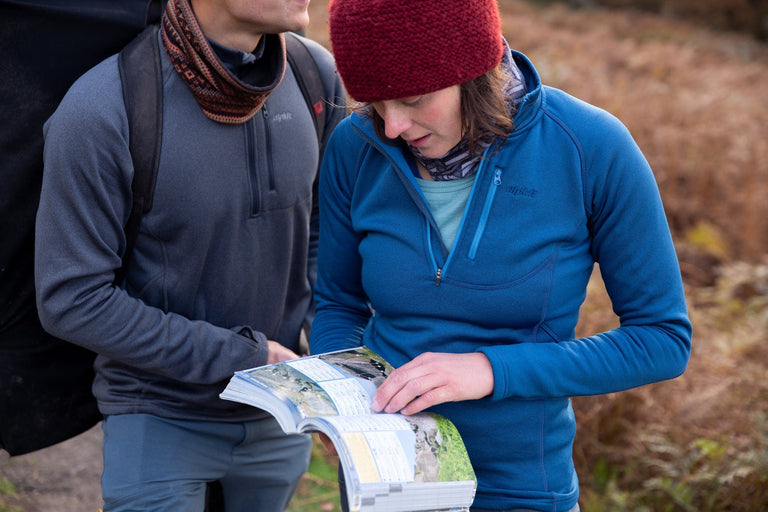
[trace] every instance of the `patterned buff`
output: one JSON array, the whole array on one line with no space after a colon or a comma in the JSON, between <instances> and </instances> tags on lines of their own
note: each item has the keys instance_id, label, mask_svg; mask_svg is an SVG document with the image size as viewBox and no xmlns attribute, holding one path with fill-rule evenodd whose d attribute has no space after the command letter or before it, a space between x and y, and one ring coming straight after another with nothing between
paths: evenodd
<instances>
[{"instance_id":1,"label":"patterned buff","mask_svg":"<svg viewBox=\"0 0 768 512\"><path fill-rule=\"evenodd\" d=\"M434 181L445 181L462 178L471 175L477 170L482 154L472 155L469 151L469 142L464 138L442 157L434 158L426 158L415 148L408 146L415 158L428 172ZM508 99L508 108L511 116L513 116L526 91L522 74L513 59L509 48L505 46L502 64L510 78L505 87L505 95ZM489 144L480 142L479 147L484 150Z\"/></svg>"},{"instance_id":2,"label":"patterned buff","mask_svg":"<svg viewBox=\"0 0 768 512\"><path fill-rule=\"evenodd\" d=\"M281 81L285 72L285 45L282 35L263 35L269 39L266 44L280 44L280 60L276 65L277 72L274 76L272 82L263 86L254 86L243 82L230 73L221 63L206 39L195 17L188 0L169 0L162 21L162 41L168 55L176 70L192 91L206 116L214 121L225 124L241 124L251 119L262 106L270 93Z\"/></svg>"}]
</instances>

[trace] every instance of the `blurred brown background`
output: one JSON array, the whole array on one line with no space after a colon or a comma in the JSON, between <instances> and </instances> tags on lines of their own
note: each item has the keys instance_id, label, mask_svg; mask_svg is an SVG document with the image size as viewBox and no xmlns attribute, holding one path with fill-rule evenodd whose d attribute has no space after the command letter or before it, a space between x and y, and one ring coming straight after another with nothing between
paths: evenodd
<instances>
[{"instance_id":1,"label":"blurred brown background","mask_svg":"<svg viewBox=\"0 0 768 512\"><path fill-rule=\"evenodd\" d=\"M694 329L692 359L683 377L619 394L574 399L579 425L574 454L581 478L583 512L755 512L768 510L768 45L768 0L600 0L542 1L500 0L505 34L511 46L529 55L546 84L557 87L616 114L629 128L654 168L678 250ZM100 432L98 426L88 433L49 449L13 459L0 452L0 512L61 511L95 511L99 508ZM333 473L312 468L291 506L293 511L335 510ZM610 328L617 323L596 272L579 326L580 335ZM326 0L313 0L308 35L328 46Z\"/></svg>"}]
</instances>

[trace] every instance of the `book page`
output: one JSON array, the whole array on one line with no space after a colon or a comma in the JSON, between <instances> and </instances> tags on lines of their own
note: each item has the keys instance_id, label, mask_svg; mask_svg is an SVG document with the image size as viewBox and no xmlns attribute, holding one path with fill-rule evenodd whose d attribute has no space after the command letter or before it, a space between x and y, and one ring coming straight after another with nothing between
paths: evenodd
<instances>
[{"instance_id":1,"label":"book page","mask_svg":"<svg viewBox=\"0 0 768 512\"><path fill-rule=\"evenodd\" d=\"M400 415L386 415L379 414L367 416L327 418L328 422L334 426L347 447L349 454L359 475L361 483L374 482L405 482L414 480L415 452L416 438L408 422Z\"/></svg>"},{"instance_id":2,"label":"book page","mask_svg":"<svg viewBox=\"0 0 768 512\"><path fill-rule=\"evenodd\" d=\"M345 372L340 367L327 362L325 355L314 358L303 358L285 362L285 364L301 373L307 378L315 382L326 394L331 401L337 414L342 415L358 415L371 413L370 404L376 389L376 384L359 377L357 373L351 375ZM349 358L343 358L338 361L343 365Z\"/></svg>"},{"instance_id":3,"label":"book page","mask_svg":"<svg viewBox=\"0 0 768 512\"><path fill-rule=\"evenodd\" d=\"M339 413L332 399L319 384L288 364L277 364L256 368L238 373L239 376L259 388L268 390L272 393L282 397L287 406L292 408L297 422L306 417L333 415ZM258 406L258 402L253 404Z\"/></svg>"},{"instance_id":4,"label":"book page","mask_svg":"<svg viewBox=\"0 0 768 512\"><path fill-rule=\"evenodd\" d=\"M410 416L395 414L375 414L344 417L340 416L310 419L303 427L307 430L319 430L326 433L333 440L343 466L351 510L465 510L472 502L476 485L475 475L463 444L453 424L441 416L429 413L421 413Z\"/></svg>"},{"instance_id":5,"label":"book page","mask_svg":"<svg viewBox=\"0 0 768 512\"><path fill-rule=\"evenodd\" d=\"M360 473L370 474L374 471L369 468L360 469L364 464L357 462L373 459L376 465L376 476L365 481L383 481L448 482L458 480L474 481L475 476L459 433L451 422L441 416L429 413L407 416L396 414L377 414L349 417L330 417L325 419L344 441L351 440L355 443L365 440L365 444L356 444L350 448L350 457Z\"/></svg>"},{"instance_id":6,"label":"book page","mask_svg":"<svg viewBox=\"0 0 768 512\"><path fill-rule=\"evenodd\" d=\"M301 359L291 360L285 363L294 368L310 379L319 382L347 377L344 373L336 367L329 364L319 358L299 358Z\"/></svg>"},{"instance_id":7,"label":"book page","mask_svg":"<svg viewBox=\"0 0 768 512\"><path fill-rule=\"evenodd\" d=\"M310 417L369 414L372 397L377 387L393 368L380 357L365 347L355 349L311 356L237 372L221 398L238 400L256 406L274 404L276 400L266 394L272 394L284 403L283 408L289 409L294 423L298 423L303 419ZM277 412L275 407L270 407L285 429L289 428L287 420L288 414Z\"/></svg>"},{"instance_id":8,"label":"book page","mask_svg":"<svg viewBox=\"0 0 768 512\"><path fill-rule=\"evenodd\" d=\"M326 392L333 402L336 409L339 415L362 415L372 413L370 406L375 388L372 390L366 390L362 384L357 380L353 378L340 379L321 382L317 384Z\"/></svg>"}]
</instances>

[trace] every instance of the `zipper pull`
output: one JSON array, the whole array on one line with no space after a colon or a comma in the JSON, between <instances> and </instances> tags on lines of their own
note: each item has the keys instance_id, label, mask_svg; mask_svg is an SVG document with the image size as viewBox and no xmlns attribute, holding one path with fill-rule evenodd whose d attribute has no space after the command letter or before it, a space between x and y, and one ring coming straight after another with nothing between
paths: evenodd
<instances>
[{"instance_id":1,"label":"zipper pull","mask_svg":"<svg viewBox=\"0 0 768 512\"><path fill-rule=\"evenodd\" d=\"M436 274L435 282L436 286L439 286L441 282L442 274L442 268L438 268Z\"/></svg>"},{"instance_id":2,"label":"zipper pull","mask_svg":"<svg viewBox=\"0 0 768 512\"><path fill-rule=\"evenodd\" d=\"M494 177L493 181L494 185L498 186L501 185L501 176L502 172L501 169L497 168L495 170Z\"/></svg>"}]
</instances>

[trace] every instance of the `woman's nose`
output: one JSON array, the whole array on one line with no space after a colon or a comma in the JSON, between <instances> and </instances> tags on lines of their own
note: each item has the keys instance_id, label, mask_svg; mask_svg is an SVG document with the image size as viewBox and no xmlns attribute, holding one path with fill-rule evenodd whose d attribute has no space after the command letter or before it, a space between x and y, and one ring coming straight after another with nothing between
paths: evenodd
<instances>
[{"instance_id":1,"label":"woman's nose","mask_svg":"<svg viewBox=\"0 0 768 512\"><path fill-rule=\"evenodd\" d=\"M394 105L388 105L379 112L384 122L384 127L385 135L390 139L396 139L411 127L412 123L410 118L404 110Z\"/></svg>"}]
</instances>

